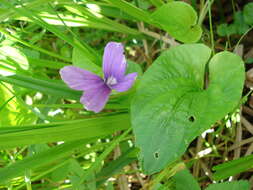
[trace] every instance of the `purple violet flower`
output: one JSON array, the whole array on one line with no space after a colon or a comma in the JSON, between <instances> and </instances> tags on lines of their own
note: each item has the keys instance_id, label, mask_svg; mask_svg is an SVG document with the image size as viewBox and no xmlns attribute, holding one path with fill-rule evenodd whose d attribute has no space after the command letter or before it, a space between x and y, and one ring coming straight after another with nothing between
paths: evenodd
<instances>
[{"instance_id":1,"label":"purple violet flower","mask_svg":"<svg viewBox=\"0 0 253 190\"><path fill-rule=\"evenodd\" d=\"M133 84L137 76L137 73L132 73L125 75L127 65L126 60L124 54L124 49L122 43L110 42L106 46L104 51L103 60L103 67L104 79L96 75L89 71L73 66L66 66L60 70L60 74L63 81L72 89L84 91L83 95L81 97L80 101L84 106L88 110L96 112L100 112L104 107L109 98L111 91L114 90L121 92L127 91Z\"/></svg>"}]
</instances>

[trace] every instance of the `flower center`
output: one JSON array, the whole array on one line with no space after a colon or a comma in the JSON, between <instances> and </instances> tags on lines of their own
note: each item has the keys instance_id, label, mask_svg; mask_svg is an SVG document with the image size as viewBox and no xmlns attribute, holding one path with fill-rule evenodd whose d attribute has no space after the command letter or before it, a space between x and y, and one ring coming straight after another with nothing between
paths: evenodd
<instances>
[{"instance_id":1,"label":"flower center","mask_svg":"<svg viewBox=\"0 0 253 190\"><path fill-rule=\"evenodd\" d=\"M108 78L107 77L106 84L109 86L117 84L117 79L115 77L111 76Z\"/></svg>"}]
</instances>

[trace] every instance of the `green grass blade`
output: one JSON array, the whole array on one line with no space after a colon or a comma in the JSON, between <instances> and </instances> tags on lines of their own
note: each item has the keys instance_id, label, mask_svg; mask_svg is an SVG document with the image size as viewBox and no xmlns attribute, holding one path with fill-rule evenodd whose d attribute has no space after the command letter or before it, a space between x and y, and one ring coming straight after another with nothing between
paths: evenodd
<instances>
[{"instance_id":1,"label":"green grass blade","mask_svg":"<svg viewBox=\"0 0 253 190\"><path fill-rule=\"evenodd\" d=\"M112 17L113 18L126 20L133 21L134 19L134 17L130 16L128 13L124 12L118 8L113 5L107 3L95 1L93 1L85 4L86 6L87 7L91 9L97 9L99 13L108 17Z\"/></svg>"},{"instance_id":2,"label":"green grass blade","mask_svg":"<svg viewBox=\"0 0 253 190\"><path fill-rule=\"evenodd\" d=\"M97 174L96 178L100 180L97 182L97 186L99 186L102 184L110 177L121 171L123 167L131 163L137 159L137 155L138 149L136 148L130 148L124 152L124 154L117 158L117 159L110 162L107 167L105 167Z\"/></svg>"},{"instance_id":3,"label":"green grass blade","mask_svg":"<svg viewBox=\"0 0 253 190\"><path fill-rule=\"evenodd\" d=\"M151 3L157 7L159 7L163 5L164 4L165 4L163 0L150 0Z\"/></svg>"},{"instance_id":4,"label":"green grass blade","mask_svg":"<svg viewBox=\"0 0 253 190\"><path fill-rule=\"evenodd\" d=\"M130 3L123 0L106 0L109 2L113 5L119 8L123 11L137 19L137 20L144 21L147 23L151 23L150 20L150 18L149 13L137 7Z\"/></svg>"},{"instance_id":5,"label":"green grass blade","mask_svg":"<svg viewBox=\"0 0 253 190\"><path fill-rule=\"evenodd\" d=\"M130 127L130 123L129 114L125 113L126 114L120 114L109 116L78 120L51 123L47 124L41 124L16 127L12 129L8 126L0 128L0 149L12 148L26 145L52 142L61 141L68 141L82 139L86 139L108 135L109 135L117 131L126 129Z\"/></svg>"},{"instance_id":6,"label":"green grass blade","mask_svg":"<svg viewBox=\"0 0 253 190\"><path fill-rule=\"evenodd\" d=\"M6 21L6 19L10 19L15 16L16 16L16 12L12 9L2 8L0 10L0 22ZM43 4L47 3L53 0L32 0L34 1L26 2L26 6L28 6L30 8L36 8L42 5Z\"/></svg>"},{"instance_id":7,"label":"green grass blade","mask_svg":"<svg viewBox=\"0 0 253 190\"><path fill-rule=\"evenodd\" d=\"M41 67L45 68L43 67L54 69L60 69L65 66L69 65L71 64L67 64L63 62L55 61L48 60L44 59L40 59L36 58L27 57L28 60L30 65L35 66Z\"/></svg>"},{"instance_id":8,"label":"green grass blade","mask_svg":"<svg viewBox=\"0 0 253 190\"><path fill-rule=\"evenodd\" d=\"M59 97L72 99L79 100L81 95L81 92L79 91L72 90L66 86L66 85L59 81L49 80L36 79L36 78L29 77L22 75L2 76L0 74L0 81L6 82L11 84L20 86L26 88L41 92L49 95L57 96Z\"/></svg>"},{"instance_id":9,"label":"green grass blade","mask_svg":"<svg viewBox=\"0 0 253 190\"><path fill-rule=\"evenodd\" d=\"M19 161L8 166L0 169L0 183L2 183L7 182L7 181L19 176L24 175L25 171L28 170L36 169L37 167L41 167L45 165L65 157L73 153L74 150L80 147L84 144L88 142L88 140L78 140L80 141L76 141L62 144L54 147L48 150L41 152L29 157L27 157L23 160Z\"/></svg>"},{"instance_id":10,"label":"green grass blade","mask_svg":"<svg viewBox=\"0 0 253 190\"><path fill-rule=\"evenodd\" d=\"M216 180L220 180L225 179L229 177L240 173L248 170L249 169L253 168L253 155L248 155L250 156L247 156L221 164L214 167L213 166L213 170L217 171L213 174L213 179Z\"/></svg>"},{"instance_id":11,"label":"green grass blade","mask_svg":"<svg viewBox=\"0 0 253 190\"><path fill-rule=\"evenodd\" d=\"M119 23L104 16L98 12L96 12L93 10L88 8L82 7L84 6L70 5L71 6L65 5L67 6L63 6L71 12L78 15L88 17L87 19L91 21L95 24L99 24L104 25L111 28L111 30L115 30L119 32L129 34L136 35L141 34L137 30L130 28L125 25Z\"/></svg>"},{"instance_id":12,"label":"green grass blade","mask_svg":"<svg viewBox=\"0 0 253 190\"><path fill-rule=\"evenodd\" d=\"M71 59L67 58L64 57L55 53L44 49L30 43L22 40L15 36L11 34L7 31L4 29L0 27L0 32L4 34L7 37L12 40L12 41L21 43L23 45L38 51L45 54L56 58L67 62L71 62Z\"/></svg>"},{"instance_id":13,"label":"green grass blade","mask_svg":"<svg viewBox=\"0 0 253 190\"><path fill-rule=\"evenodd\" d=\"M5 0L2 0L0 1L4 1L6 5L8 5L11 9L15 10L18 14L26 17L33 21L35 23L46 29L51 32L55 34L56 36L70 44L70 45L79 49L84 52L89 59L93 62L96 63L101 62L101 57L97 54L95 50L94 50L87 44L83 42L82 43L80 39L75 38L77 36L73 36L74 38L74 39L68 35L67 35L53 25L51 25L46 22L42 19L40 15L36 14L36 12L32 12L22 5L21 7L17 8Z\"/></svg>"}]
</instances>

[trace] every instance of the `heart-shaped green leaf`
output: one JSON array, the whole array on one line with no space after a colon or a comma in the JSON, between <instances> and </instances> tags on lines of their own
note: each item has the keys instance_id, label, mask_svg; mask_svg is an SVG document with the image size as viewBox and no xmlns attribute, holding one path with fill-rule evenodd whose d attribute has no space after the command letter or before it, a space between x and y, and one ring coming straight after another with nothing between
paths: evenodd
<instances>
[{"instance_id":1,"label":"heart-shaped green leaf","mask_svg":"<svg viewBox=\"0 0 253 190\"><path fill-rule=\"evenodd\" d=\"M253 2L246 4L243 9L243 12L244 20L247 24L252 25L253 25Z\"/></svg>"},{"instance_id":2,"label":"heart-shaped green leaf","mask_svg":"<svg viewBox=\"0 0 253 190\"><path fill-rule=\"evenodd\" d=\"M157 9L151 16L153 20L153 22L161 28L167 31L170 35L178 40L183 42L186 43L197 42L200 38L202 33L202 29L201 28L197 23L197 19L198 19L196 11L188 4L183 2L170 2L166 4Z\"/></svg>"},{"instance_id":3,"label":"heart-shaped green leaf","mask_svg":"<svg viewBox=\"0 0 253 190\"><path fill-rule=\"evenodd\" d=\"M211 50L206 46L202 44L184 44L173 48L163 53L148 70L144 75L137 89L136 95L132 103L131 111L133 127L136 139L136 144L140 149L140 158L143 162L143 168L146 173L150 174L160 171L168 164L176 160L179 156L183 154L190 142L213 124L235 108L241 96L244 80L244 66L240 57L232 53L224 51L215 55L209 62L209 84L207 89L204 89L204 83L205 67L211 55Z\"/></svg>"}]
</instances>

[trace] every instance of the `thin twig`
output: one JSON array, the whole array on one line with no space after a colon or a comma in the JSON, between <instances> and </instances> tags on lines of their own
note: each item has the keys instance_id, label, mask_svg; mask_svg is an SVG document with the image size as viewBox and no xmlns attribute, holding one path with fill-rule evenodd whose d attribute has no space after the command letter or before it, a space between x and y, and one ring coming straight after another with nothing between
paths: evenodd
<instances>
[{"instance_id":1,"label":"thin twig","mask_svg":"<svg viewBox=\"0 0 253 190\"><path fill-rule=\"evenodd\" d=\"M253 150L253 143L251 143L247 150L245 154L245 156L252 154Z\"/></svg>"},{"instance_id":2,"label":"thin twig","mask_svg":"<svg viewBox=\"0 0 253 190\"><path fill-rule=\"evenodd\" d=\"M205 173L206 177L207 175L212 181L212 177L213 175L211 171L206 165L203 161L199 160L201 167Z\"/></svg>"},{"instance_id":3,"label":"thin twig","mask_svg":"<svg viewBox=\"0 0 253 190\"><path fill-rule=\"evenodd\" d=\"M241 123L242 121L243 127L244 125L246 129L252 134L253 134L253 126L246 118L242 116L241 119Z\"/></svg>"},{"instance_id":4,"label":"thin twig","mask_svg":"<svg viewBox=\"0 0 253 190\"><path fill-rule=\"evenodd\" d=\"M253 142L253 137L249 137L251 138L248 138L239 142L239 143L233 145L227 150L230 151L231 151L239 147L249 143Z\"/></svg>"},{"instance_id":5,"label":"thin twig","mask_svg":"<svg viewBox=\"0 0 253 190\"><path fill-rule=\"evenodd\" d=\"M215 50L214 37L213 31L212 18L211 8L213 1L208 0L208 12L209 20L210 32L211 44L213 56L215 54Z\"/></svg>"},{"instance_id":6,"label":"thin twig","mask_svg":"<svg viewBox=\"0 0 253 190\"><path fill-rule=\"evenodd\" d=\"M143 29L139 31L146 35L150 36L156 39L161 40L166 43L170 44L171 46L175 46L180 44L174 40L175 39L165 37L160 35L160 34L150 31L146 29Z\"/></svg>"},{"instance_id":7,"label":"thin twig","mask_svg":"<svg viewBox=\"0 0 253 190\"><path fill-rule=\"evenodd\" d=\"M148 56L149 55L149 51L147 43L147 40L145 39L141 40L143 41L144 49L146 55ZM138 26L139 30L145 30L143 22L140 22L139 24L138 22Z\"/></svg>"},{"instance_id":8,"label":"thin twig","mask_svg":"<svg viewBox=\"0 0 253 190\"><path fill-rule=\"evenodd\" d=\"M244 46L240 44L241 45L239 45L236 47L235 47L233 52L237 54L238 55L243 58L243 56Z\"/></svg>"},{"instance_id":9,"label":"thin twig","mask_svg":"<svg viewBox=\"0 0 253 190\"><path fill-rule=\"evenodd\" d=\"M194 177L198 177L199 176L200 166L200 160L198 160L194 163L193 170L193 175ZM199 151L200 152L202 148L203 140L204 140L200 135L197 140L196 152L195 152L196 154L196 158Z\"/></svg>"},{"instance_id":10,"label":"thin twig","mask_svg":"<svg viewBox=\"0 0 253 190\"><path fill-rule=\"evenodd\" d=\"M252 189L253 185L253 176L251 176L249 180L250 185L250 189Z\"/></svg>"},{"instance_id":11,"label":"thin twig","mask_svg":"<svg viewBox=\"0 0 253 190\"><path fill-rule=\"evenodd\" d=\"M123 174L120 174L117 180L118 181L118 185L120 190L130 190L129 186L128 188L128 183L127 176ZM114 160L116 160L119 156L120 158L121 152L120 147L121 146L117 145L114 150ZM119 135L121 133L116 133L115 136Z\"/></svg>"},{"instance_id":12,"label":"thin twig","mask_svg":"<svg viewBox=\"0 0 253 190\"><path fill-rule=\"evenodd\" d=\"M243 108L242 112L243 110L243 112L249 114L247 115L253 116L253 110L250 108L244 105Z\"/></svg>"},{"instance_id":13,"label":"thin twig","mask_svg":"<svg viewBox=\"0 0 253 190\"><path fill-rule=\"evenodd\" d=\"M242 129L241 122L239 122L235 125L237 126L236 131L236 139L234 144L239 144L241 142L242 138ZM237 147L234 151L234 158L232 159L238 159L240 157L241 147L240 145L239 147Z\"/></svg>"},{"instance_id":14,"label":"thin twig","mask_svg":"<svg viewBox=\"0 0 253 190\"><path fill-rule=\"evenodd\" d=\"M146 39L143 39L142 41L143 43L145 55L144 58L145 58L148 65L151 65L152 61L150 57L149 51L148 44ZM140 31L145 30L143 22L139 22L141 23L137 23L138 28Z\"/></svg>"},{"instance_id":15,"label":"thin twig","mask_svg":"<svg viewBox=\"0 0 253 190\"><path fill-rule=\"evenodd\" d=\"M236 129L236 139L235 144L237 144L241 142L242 140L242 128L241 121L240 121L236 123L237 128ZM240 146L234 150L234 155L233 159L235 160L239 158L240 158L241 152L241 146ZM239 174L234 176L233 177L234 180L238 178L241 175ZM240 108L240 116L241 116L240 118L242 119L241 110Z\"/></svg>"},{"instance_id":16,"label":"thin twig","mask_svg":"<svg viewBox=\"0 0 253 190\"><path fill-rule=\"evenodd\" d=\"M133 169L133 170L137 171L135 174L142 187L142 190L146 190L145 186L144 188L145 183L140 174L140 172L138 172L138 169L136 163L132 163L131 165Z\"/></svg>"}]
</instances>

